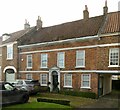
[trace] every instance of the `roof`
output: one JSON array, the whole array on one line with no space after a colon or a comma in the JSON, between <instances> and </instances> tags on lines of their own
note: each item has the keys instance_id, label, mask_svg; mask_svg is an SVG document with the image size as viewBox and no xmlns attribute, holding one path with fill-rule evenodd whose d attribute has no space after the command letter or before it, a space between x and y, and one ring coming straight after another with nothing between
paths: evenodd
<instances>
[{"instance_id":1,"label":"roof","mask_svg":"<svg viewBox=\"0 0 120 110\"><path fill-rule=\"evenodd\" d=\"M88 36L92 36L97 35L99 29L103 21L104 17L105 16L99 16L91 18L90 18L86 20L82 19L82 20L75 21L62 24L49 27L42 28L37 31L33 34L28 35L28 36L23 38L21 44L22 45L32 44L37 43L48 42L62 40L76 38Z\"/></svg>"},{"instance_id":2,"label":"roof","mask_svg":"<svg viewBox=\"0 0 120 110\"><path fill-rule=\"evenodd\" d=\"M102 15L100 16L92 17L86 20L84 19L79 20L65 23L49 27L44 27L37 30L36 27L32 27L28 30L21 30L10 34L10 38L3 42L4 43L12 42L17 41L19 41L19 45L26 45L38 43L49 42L63 40L75 38L85 37L97 35L99 33L103 34L110 33L119 32L120 30L119 31L120 22L118 22L120 19L120 13L119 11L117 12L108 13L107 16Z\"/></svg>"},{"instance_id":3,"label":"roof","mask_svg":"<svg viewBox=\"0 0 120 110\"><path fill-rule=\"evenodd\" d=\"M109 33L120 32L120 27L119 29L120 25L120 21L119 23L120 19L120 11L116 12L113 12L108 14L105 22L101 33L104 34Z\"/></svg>"},{"instance_id":4,"label":"roof","mask_svg":"<svg viewBox=\"0 0 120 110\"><path fill-rule=\"evenodd\" d=\"M76 21L66 23L49 27L45 27L40 29L39 30L34 32L33 34L29 34L21 40L21 44L19 45L26 45L38 43L48 42L62 40L70 39L75 38L85 37L97 35L99 33L103 34L110 33L119 32L119 30L120 22L118 22L120 18L120 12L111 12L113 13L108 13L107 16L102 15L100 16L92 17L88 19L87 20L83 19Z\"/></svg>"},{"instance_id":5,"label":"roof","mask_svg":"<svg viewBox=\"0 0 120 110\"><path fill-rule=\"evenodd\" d=\"M1 43L4 43L2 44L7 43L17 41L17 39L18 39L27 33L32 29L35 27L31 27L30 29L26 29L14 32L9 34L10 36L11 37Z\"/></svg>"}]
</instances>

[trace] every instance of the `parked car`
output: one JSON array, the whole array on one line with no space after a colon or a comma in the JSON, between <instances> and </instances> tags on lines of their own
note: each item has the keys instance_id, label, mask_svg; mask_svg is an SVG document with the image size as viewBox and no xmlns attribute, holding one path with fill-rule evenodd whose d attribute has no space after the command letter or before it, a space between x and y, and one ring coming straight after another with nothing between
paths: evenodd
<instances>
[{"instance_id":1,"label":"parked car","mask_svg":"<svg viewBox=\"0 0 120 110\"><path fill-rule=\"evenodd\" d=\"M40 92L40 82L37 80L27 80L20 79L16 80L16 82L14 84L15 87L19 89L26 90L30 93L28 94L38 94L36 93Z\"/></svg>"},{"instance_id":2,"label":"parked car","mask_svg":"<svg viewBox=\"0 0 120 110\"><path fill-rule=\"evenodd\" d=\"M11 83L7 82L0 82L0 106L2 106L15 103L24 103L28 102L29 98L29 93L27 91L23 90L19 90L12 85Z\"/></svg>"}]
</instances>

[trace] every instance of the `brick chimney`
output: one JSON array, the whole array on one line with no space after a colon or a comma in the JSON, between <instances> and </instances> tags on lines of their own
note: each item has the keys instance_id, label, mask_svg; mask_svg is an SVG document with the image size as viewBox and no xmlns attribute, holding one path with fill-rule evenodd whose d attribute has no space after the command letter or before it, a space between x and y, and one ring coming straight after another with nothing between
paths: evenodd
<instances>
[{"instance_id":1,"label":"brick chimney","mask_svg":"<svg viewBox=\"0 0 120 110\"><path fill-rule=\"evenodd\" d=\"M107 0L105 2L105 6L103 8L103 13L105 16L108 12L107 1Z\"/></svg>"},{"instance_id":2,"label":"brick chimney","mask_svg":"<svg viewBox=\"0 0 120 110\"><path fill-rule=\"evenodd\" d=\"M25 20L24 29L29 29L30 27L29 21L28 23L26 19Z\"/></svg>"},{"instance_id":3,"label":"brick chimney","mask_svg":"<svg viewBox=\"0 0 120 110\"><path fill-rule=\"evenodd\" d=\"M85 10L83 12L83 17L86 21L89 17L89 14L87 5L85 5Z\"/></svg>"},{"instance_id":4,"label":"brick chimney","mask_svg":"<svg viewBox=\"0 0 120 110\"><path fill-rule=\"evenodd\" d=\"M42 28L42 24L41 17L39 15L38 18L36 22L36 25L37 29Z\"/></svg>"}]
</instances>

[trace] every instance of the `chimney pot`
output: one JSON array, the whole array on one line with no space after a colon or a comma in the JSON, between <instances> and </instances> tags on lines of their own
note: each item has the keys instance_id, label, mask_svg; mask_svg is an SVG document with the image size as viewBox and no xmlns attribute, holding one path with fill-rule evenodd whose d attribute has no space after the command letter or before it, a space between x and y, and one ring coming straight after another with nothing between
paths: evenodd
<instances>
[{"instance_id":1,"label":"chimney pot","mask_svg":"<svg viewBox=\"0 0 120 110\"><path fill-rule=\"evenodd\" d=\"M37 29L42 28L42 24L41 17L39 15L38 18L36 22Z\"/></svg>"},{"instance_id":2,"label":"chimney pot","mask_svg":"<svg viewBox=\"0 0 120 110\"><path fill-rule=\"evenodd\" d=\"M105 2L105 6L103 8L103 13L105 16L108 12L107 1L107 0Z\"/></svg>"},{"instance_id":3,"label":"chimney pot","mask_svg":"<svg viewBox=\"0 0 120 110\"><path fill-rule=\"evenodd\" d=\"M30 27L29 21L28 23L26 18L25 20L24 29L29 29Z\"/></svg>"},{"instance_id":4,"label":"chimney pot","mask_svg":"<svg viewBox=\"0 0 120 110\"><path fill-rule=\"evenodd\" d=\"M89 14L87 5L85 5L85 10L83 12L83 17L86 21L89 17Z\"/></svg>"}]
</instances>

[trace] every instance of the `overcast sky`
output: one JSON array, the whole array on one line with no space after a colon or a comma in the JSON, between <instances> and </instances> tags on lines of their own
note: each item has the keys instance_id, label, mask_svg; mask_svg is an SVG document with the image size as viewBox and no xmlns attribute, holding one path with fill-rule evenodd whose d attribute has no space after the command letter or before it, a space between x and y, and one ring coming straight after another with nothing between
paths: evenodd
<instances>
[{"instance_id":1,"label":"overcast sky","mask_svg":"<svg viewBox=\"0 0 120 110\"><path fill-rule=\"evenodd\" d=\"M25 18L30 24L30 26L34 26L36 25L36 21L39 15L40 16L43 22L43 27L45 27L59 24L72 21L78 20L83 18L83 10L85 9L85 5L89 6L88 7L90 17L102 15L103 13L103 7L105 4L105 0L0 0L0 36L5 33L11 33L20 30L24 29ZM118 3L120 0L107 0L108 6L108 11L111 12L118 11Z\"/></svg>"}]
</instances>

